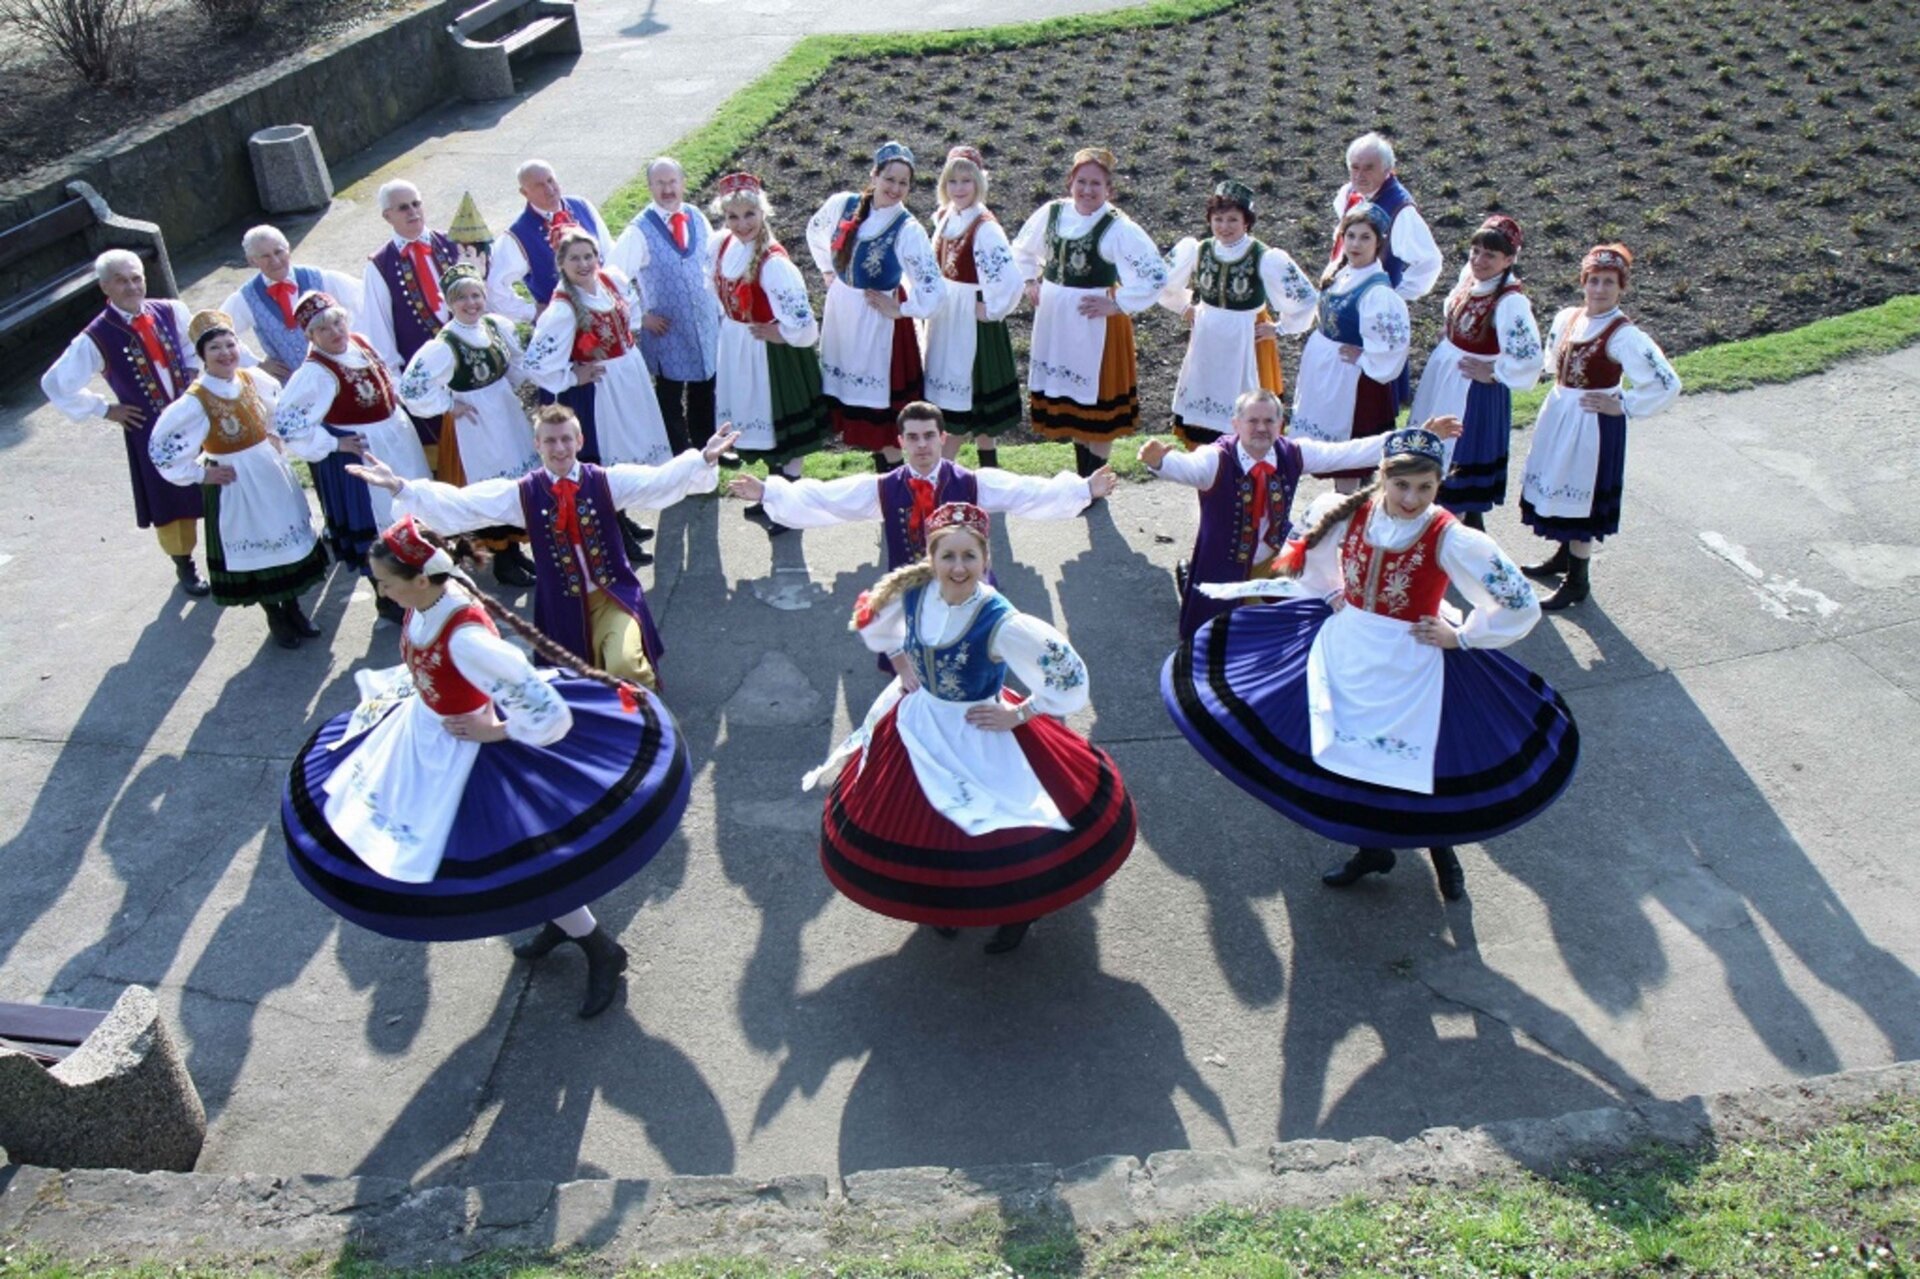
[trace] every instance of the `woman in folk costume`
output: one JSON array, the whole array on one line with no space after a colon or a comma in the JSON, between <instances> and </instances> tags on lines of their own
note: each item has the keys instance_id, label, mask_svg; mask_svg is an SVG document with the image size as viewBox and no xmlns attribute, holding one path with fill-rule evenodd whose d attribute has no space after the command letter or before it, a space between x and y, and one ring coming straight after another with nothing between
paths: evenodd
<instances>
[{"instance_id":1,"label":"woman in folk costume","mask_svg":"<svg viewBox=\"0 0 1920 1279\"><path fill-rule=\"evenodd\" d=\"M581 459L603 465L631 463L661 466L673 458L653 384L634 335L633 316L644 314L645 308L627 276L602 264L598 239L577 225L558 230L553 243L561 278L550 305L540 314L524 355L524 367L543 390L542 401L566 404L579 419L586 439ZM634 563L644 565L653 559L641 546L652 535L623 514L619 518Z\"/></svg>"},{"instance_id":2,"label":"woman in folk costume","mask_svg":"<svg viewBox=\"0 0 1920 1279\"><path fill-rule=\"evenodd\" d=\"M804 456L824 445L827 435L827 409L820 392L821 378L815 346L819 333L803 277L772 231L773 210L758 177L741 172L721 177L711 210L725 229L712 240L709 269L721 311L717 344L715 418L738 432L737 450L759 457L791 478L799 476Z\"/></svg>"},{"instance_id":3,"label":"woman in folk costume","mask_svg":"<svg viewBox=\"0 0 1920 1279\"><path fill-rule=\"evenodd\" d=\"M1083 709L1088 701L1087 669L1063 636L1046 623L1018 612L988 583L989 515L969 503L948 503L928 517L928 559L888 574L860 600L853 622L867 648L891 658L899 677L878 697L861 727L803 782L808 789L840 767L826 803L821 850L825 873L840 892L876 913L931 926L948 936L962 926L996 926L986 950L999 954L1020 945L1032 921L1079 899L1111 876L1131 851L1136 828L1133 805L1111 758L1054 718ZM1004 688L1010 673L1030 691L1021 699Z\"/></svg>"},{"instance_id":4,"label":"woman in folk costume","mask_svg":"<svg viewBox=\"0 0 1920 1279\"><path fill-rule=\"evenodd\" d=\"M1394 290L1378 258L1391 219L1380 206L1362 202L1349 209L1340 221L1341 257L1330 263L1320 282L1317 324L1302 353L1290 427L1294 436L1333 443L1383 433L1393 428L1399 410L1394 385L1408 358L1411 335L1406 303ZM1335 477L1342 492L1353 492L1367 472L1349 472Z\"/></svg>"},{"instance_id":5,"label":"woman in folk costume","mask_svg":"<svg viewBox=\"0 0 1920 1279\"><path fill-rule=\"evenodd\" d=\"M1183 316L1192 333L1175 388L1172 410L1173 433L1192 450L1232 432L1234 407L1242 393L1263 388L1278 395L1285 389L1276 335L1301 333L1313 326L1318 293L1290 255L1250 235L1256 221L1252 191L1240 182L1222 181L1206 202L1209 238L1185 237L1174 246L1160 305Z\"/></svg>"},{"instance_id":6,"label":"woman in folk costume","mask_svg":"<svg viewBox=\"0 0 1920 1279\"><path fill-rule=\"evenodd\" d=\"M1022 284L1005 231L985 204L989 179L980 151L968 145L950 150L939 183L940 206L932 219L934 253L947 284L942 305L927 318L925 372L926 399L942 409L948 429L948 457L955 457L968 436L975 438L981 468L997 467L997 438L1020 426L1022 410L1021 388L1006 319L1022 299Z\"/></svg>"},{"instance_id":7,"label":"woman in folk costume","mask_svg":"<svg viewBox=\"0 0 1920 1279\"><path fill-rule=\"evenodd\" d=\"M1467 263L1445 304L1445 335L1427 359L1413 402L1411 420L1420 423L1442 415L1462 418L1466 428L1460 438L1450 444L1449 467L1438 501L1472 528L1484 530L1484 513L1505 501L1512 421L1511 395L1532 388L1541 373L1541 340L1531 306L1513 268L1523 240L1519 223L1505 214L1490 215L1471 238Z\"/></svg>"},{"instance_id":8,"label":"woman in folk costume","mask_svg":"<svg viewBox=\"0 0 1920 1279\"><path fill-rule=\"evenodd\" d=\"M809 221L806 237L814 262L829 286L822 315L819 357L823 389L833 425L848 446L875 453L877 471L898 463L901 456L895 424L900 408L924 397L920 345L913 321L933 314L942 304L946 286L925 232L904 204L916 169L913 154L902 142L888 141L875 152L869 185L861 192L839 192L829 198Z\"/></svg>"},{"instance_id":9,"label":"woman in folk costume","mask_svg":"<svg viewBox=\"0 0 1920 1279\"><path fill-rule=\"evenodd\" d=\"M149 440L149 455L158 472L174 485L201 487L212 599L221 606L261 605L275 642L288 650L321 633L301 611L297 596L324 578L327 559L313 531L307 497L284 457L284 444L271 428L280 385L261 369L241 369L242 346L225 313L203 310L192 317L187 332L202 368L185 392L160 414Z\"/></svg>"},{"instance_id":10,"label":"woman in folk costume","mask_svg":"<svg viewBox=\"0 0 1920 1279\"><path fill-rule=\"evenodd\" d=\"M1524 472L1520 517L1537 535L1561 544L1552 557L1523 571L1540 580L1562 577L1560 585L1541 605L1553 612L1589 598L1592 544L1619 531L1628 419L1648 416L1669 406L1681 392L1680 378L1658 345L1619 308L1628 287L1633 254L1624 244L1597 245L1582 260L1583 305L1558 312L1546 346L1556 379L1538 415Z\"/></svg>"},{"instance_id":11,"label":"woman in folk costume","mask_svg":"<svg viewBox=\"0 0 1920 1279\"><path fill-rule=\"evenodd\" d=\"M450 321L409 360L397 390L409 413L418 416L450 415L452 427L441 434L440 476L455 485L494 479L518 479L539 464L526 412L516 391L527 379L513 320L487 312L488 287L485 275L469 263L457 263L442 274L441 287L451 313ZM491 571L504 586L523 588L534 583L533 567L521 548L522 532L503 527L470 535L492 554Z\"/></svg>"},{"instance_id":12,"label":"woman in folk costume","mask_svg":"<svg viewBox=\"0 0 1920 1279\"><path fill-rule=\"evenodd\" d=\"M1079 475L1089 476L1110 456L1113 441L1136 431L1138 420L1136 347L1131 317L1152 305L1166 284L1166 267L1148 234L1111 204L1116 161L1105 148L1083 148L1074 155L1067 182L1068 198L1049 201L1029 217L1013 241L1013 252L1035 310L1030 348L1029 406L1033 429L1044 438L1074 442Z\"/></svg>"},{"instance_id":13,"label":"woman in folk costume","mask_svg":"<svg viewBox=\"0 0 1920 1279\"><path fill-rule=\"evenodd\" d=\"M538 925L541 931L514 949L521 958L539 959L564 941L576 942L588 959L587 993L579 1015L592 1018L612 1003L628 960L625 950L599 926L587 905L639 872L677 828L689 796L689 760L673 719L653 693L589 667L458 574L446 544L410 518L386 530L371 552L377 588L407 609L400 642L404 667L356 675L364 701L324 723L296 757L282 803L282 822L294 874L320 901L348 920L387 936L425 942L491 937ZM522 651L500 637L496 622L505 624L560 670L536 669Z\"/></svg>"},{"instance_id":14,"label":"woman in folk costume","mask_svg":"<svg viewBox=\"0 0 1920 1279\"><path fill-rule=\"evenodd\" d=\"M1323 496L1309 512L1305 530L1283 550L1280 575L1248 588L1296 597L1271 606L1235 609L1207 623L1169 659L1162 673L1162 697L1176 723L1202 755L1228 778L1309 830L1359 849L1322 880L1341 889L1395 865L1394 847L1427 846L1444 896L1453 901L1464 893L1464 875L1453 846L1492 838L1530 820L1555 800L1571 778L1578 757L1578 734L1567 706L1551 687L1497 650L1521 639L1540 616L1531 587L1494 541L1437 506L1445 443L1430 431L1410 427L1389 436L1376 482L1356 494ZM1474 606L1465 624L1442 601L1450 584Z\"/></svg>"}]
</instances>

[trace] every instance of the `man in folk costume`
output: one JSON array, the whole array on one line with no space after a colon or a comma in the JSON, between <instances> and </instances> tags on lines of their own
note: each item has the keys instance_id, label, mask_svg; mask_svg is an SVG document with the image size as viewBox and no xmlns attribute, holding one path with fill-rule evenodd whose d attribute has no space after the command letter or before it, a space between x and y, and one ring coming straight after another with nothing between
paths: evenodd
<instances>
[{"instance_id":1,"label":"man in folk costume","mask_svg":"<svg viewBox=\"0 0 1920 1279\"><path fill-rule=\"evenodd\" d=\"M306 293L325 292L340 300L352 312L360 307L360 283L339 272L293 263L289 239L275 226L261 225L247 230L242 241L243 254L256 273L225 300L219 310L230 317L234 331L244 341L249 340L262 354L260 368L284 384L305 359L309 345L305 329L296 321L295 304Z\"/></svg>"},{"instance_id":2,"label":"man in folk costume","mask_svg":"<svg viewBox=\"0 0 1920 1279\"><path fill-rule=\"evenodd\" d=\"M639 345L654 382L671 448L678 452L710 434L715 424L715 391L719 307L708 279L707 252L713 231L704 214L685 202L685 173L678 161L663 155L646 170L651 200L620 236L608 261L636 282L647 309L640 323Z\"/></svg>"},{"instance_id":3,"label":"man in folk costume","mask_svg":"<svg viewBox=\"0 0 1920 1279\"><path fill-rule=\"evenodd\" d=\"M1333 199L1336 221L1350 208L1365 201L1385 210L1390 220L1384 237L1379 261L1397 295L1410 302L1428 295L1440 277L1444 266L1441 253L1411 194L1395 175L1396 156L1390 141L1375 131L1352 140L1346 152L1349 179ZM1403 369L1396 383L1397 400L1402 407L1412 402L1412 385L1409 370ZM1329 261L1338 260L1344 249L1336 234Z\"/></svg>"},{"instance_id":4,"label":"man in folk costume","mask_svg":"<svg viewBox=\"0 0 1920 1279\"><path fill-rule=\"evenodd\" d=\"M520 479L494 479L460 488L438 481L406 481L373 456L351 470L369 484L392 494L395 516L416 518L438 532L453 534L481 528L512 526L527 529L535 568L535 625L557 643L615 677L658 689L658 663L665 650L619 531L618 515L627 508L663 509L694 493L710 492L718 482L717 459L737 438L730 429L716 432L701 451L686 450L661 467L628 462L604 467L578 460L583 435L577 415L565 405L541 407L535 418L535 445L543 464Z\"/></svg>"},{"instance_id":5,"label":"man in folk costume","mask_svg":"<svg viewBox=\"0 0 1920 1279\"><path fill-rule=\"evenodd\" d=\"M1204 622L1233 607L1237 601L1212 598L1199 590L1201 584L1243 582L1272 575L1274 560L1291 534L1291 506L1302 474L1324 474L1378 464L1386 434L1335 443L1284 437L1287 411L1279 396L1264 388L1243 392L1235 403L1232 434L1190 452L1180 452L1155 439L1141 445L1138 457L1157 477L1199 489L1200 521L1192 555L1175 569L1181 603L1180 638L1189 640ZM1462 424L1455 418L1437 418L1426 427L1444 439L1458 436Z\"/></svg>"},{"instance_id":6,"label":"man in folk costume","mask_svg":"<svg viewBox=\"0 0 1920 1279\"><path fill-rule=\"evenodd\" d=\"M429 229L423 198L415 185L396 179L379 187L378 200L382 216L393 231L387 243L369 256L362 287L361 331L394 378L398 378L416 351L443 327L450 314L438 282L442 273L465 255L449 235ZM441 420L413 418L415 429L431 464L436 464Z\"/></svg>"},{"instance_id":7,"label":"man in folk costume","mask_svg":"<svg viewBox=\"0 0 1920 1279\"><path fill-rule=\"evenodd\" d=\"M565 195L552 166L542 159L529 159L516 172L518 187L526 202L524 209L494 243L486 276L490 309L519 323L531 324L552 300L559 278L552 245L560 230L575 225L589 232L599 244L602 261L608 261L613 248L599 210L584 197ZM532 300L523 299L514 287L523 283Z\"/></svg>"},{"instance_id":8,"label":"man in folk costume","mask_svg":"<svg viewBox=\"0 0 1920 1279\"><path fill-rule=\"evenodd\" d=\"M41 378L41 388L52 405L76 423L102 417L120 427L127 453L137 526L154 530L162 550L172 558L181 590L192 597L204 597L211 591L193 561L203 507L200 489L175 486L160 475L148 454L152 430L165 407L183 394L201 366L186 336L191 317L182 302L147 299L144 266L136 253L113 248L95 260L95 275L108 303ZM103 376L113 396L113 403L87 388L96 375Z\"/></svg>"}]
</instances>

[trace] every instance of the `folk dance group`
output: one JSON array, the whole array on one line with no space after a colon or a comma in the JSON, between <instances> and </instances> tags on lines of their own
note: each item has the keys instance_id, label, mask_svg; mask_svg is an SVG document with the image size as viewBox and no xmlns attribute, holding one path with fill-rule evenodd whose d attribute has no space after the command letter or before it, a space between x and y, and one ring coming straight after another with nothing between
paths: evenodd
<instances>
[{"instance_id":1,"label":"folk dance group","mask_svg":"<svg viewBox=\"0 0 1920 1279\"><path fill-rule=\"evenodd\" d=\"M708 224L671 159L649 169L652 201L618 237L539 160L519 170L527 208L496 238L467 199L448 234L430 230L418 189L393 181L379 195L392 234L354 278L293 263L284 235L256 227L242 245L257 273L216 312L148 299L138 257L109 251L95 265L108 304L42 379L50 401L74 418L113 420L126 440L139 524L154 528L186 594L263 607L274 640L289 647L320 633L298 604L332 558L366 574L400 633L402 667L359 675L362 702L316 732L293 766L282 809L292 868L302 884L341 916L386 935L432 942L538 930L514 951L531 960L573 941L589 961L583 1017L611 1006L628 958L589 905L644 867L676 828L688 802L690 761L660 691L664 646L636 572L648 534L630 515L714 490L737 449L770 466L729 485L769 534L862 520L881 523L887 572L859 601L852 627L891 679L860 725L802 784L826 788L820 860L835 888L868 910L941 930L990 926L989 952L1015 949L1032 923L1105 883L1132 851L1137 813L1113 760L1061 722L1089 702L1089 669L1063 633L1018 611L992 586L991 515L1071 519L1115 488L1105 458L1139 423L1132 317L1159 304L1192 329L1171 409L1183 452L1151 440L1138 453L1153 475L1198 490L1198 537L1179 573L1178 643L1160 679L1168 712L1209 764L1301 826L1358 850L1322 878L1336 888L1393 867L1396 848L1427 847L1445 898L1465 892L1455 845L1496 837L1539 815L1572 778L1579 734L1561 696L1499 650L1589 592L1591 545L1618 532L1627 421L1669 404L1680 385L1659 347L1619 309L1633 261L1624 245L1598 245L1581 264L1582 304L1559 312L1544 344L1517 274L1522 228L1498 214L1476 231L1417 390L1408 385L1409 307L1440 279L1441 254L1377 134L1352 143L1329 262L1314 280L1283 250L1256 240L1253 192L1223 181L1204 206L1208 236L1179 240L1168 256L1111 202L1115 158L1095 147L1075 154L1064 189L1008 237L985 203L989 174L978 150L950 151L928 228L907 210L916 162L903 143L880 147L865 189L834 195L807 224L807 250L828 288L819 320L756 176L722 177ZM1505 500L1512 392L1534 385L1546 364L1554 375L1524 470L1521 520L1559 548L1543 563L1518 569L1484 531L1483 514ZM1032 479L997 469L996 442L1020 422L1023 397L1035 433L1076 445L1075 473ZM874 455L875 476L801 480L800 460L834 437ZM487 547L496 581L535 592L531 624L484 591L459 565ZM1035 309L1024 397L1005 318L1025 300ZM1276 336L1309 332L1287 410ZM1337 481L1294 525L1292 499L1306 473ZM326 526L317 537L290 456L309 464ZM518 388L530 381L542 402L530 435ZM191 558L204 520L209 582ZM1543 603L1526 578L1560 581ZM970 437L983 465L954 460ZM113 402L87 389L103 373Z\"/></svg>"}]
</instances>

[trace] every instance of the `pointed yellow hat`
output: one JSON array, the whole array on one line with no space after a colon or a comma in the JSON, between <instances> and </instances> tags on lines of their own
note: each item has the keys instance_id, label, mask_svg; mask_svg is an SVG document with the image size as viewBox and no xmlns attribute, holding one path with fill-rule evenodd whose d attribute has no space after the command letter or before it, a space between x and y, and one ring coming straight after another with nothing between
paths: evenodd
<instances>
[{"instance_id":1,"label":"pointed yellow hat","mask_svg":"<svg viewBox=\"0 0 1920 1279\"><path fill-rule=\"evenodd\" d=\"M453 221L447 232L448 236L456 243L474 245L491 245L494 237L479 211L471 191L464 193Z\"/></svg>"}]
</instances>

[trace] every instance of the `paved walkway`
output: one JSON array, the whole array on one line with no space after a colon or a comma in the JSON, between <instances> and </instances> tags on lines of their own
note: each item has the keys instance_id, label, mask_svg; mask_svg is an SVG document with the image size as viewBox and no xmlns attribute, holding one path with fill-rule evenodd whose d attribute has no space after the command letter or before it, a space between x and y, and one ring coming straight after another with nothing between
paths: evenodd
<instances>
[{"instance_id":1,"label":"paved walkway","mask_svg":"<svg viewBox=\"0 0 1920 1279\"><path fill-rule=\"evenodd\" d=\"M1409 1134L1429 1125L1561 1112L1636 1093L1676 1096L1920 1056L1912 743L1920 738L1920 521L1910 500L1920 430L1920 349L1775 390L1691 399L1635 430L1625 534L1596 560L1594 602L1544 624L1516 653L1564 689L1584 730L1583 769L1564 801L1522 833L1464 852L1472 901L1444 907L1419 861L1344 897L1314 882L1339 851L1286 825L1208 770L1169 726L1154 687L1176 618L1167 571L1192 534L1191 495L1131 485L1088 521L997 532L1004 587L1017 604L1065 626L1093 666L1096 708L1077 722L1118 757L1142 811L1142 843L1099 897L1039 926L1020 954L999 960L867 914L830 894L813 858L818 806L796 780L864 710L878 683L843 619L878 560L873 530L846 528L782 541L783 574L731 501L692 501L663 517L653 597L671 646L666 673L698 770L683 835L602 910L635 955L627 1009L586 1025L572 1017L581 972L569 956L529 973L496 941L418 948L339 925L291 880L274 819L282 775L304 736L351 700L353 670L393 663L395 638L352 579L330 580L313 610L332 640L289 655L266 644L258 617L183 601L149 538L128 528L120 448L105 426L71 427L40 406L30 379L0 388L0 699L0 998L101 1003L131 980L159 987L213 1118L205 1168L491 1180L1042 1161L1316 1135ZM759 4L586 5L589 52L572 76L518 103L448 111L355 168L342 201L303 235L308 260L350 262L383 232L360 193L393 172L414 176L443 215L467 184L504 220L514 162L537 151L596 198L777 54L785 37L738 36L737 24L926 25L1036 11L1032 5L802 6ZM619 104L625 155L599 159L585 126L596 97ZM215 302L239 276L232 264L186 261L189 300ZM805 555L819 604L789 612L762 603ZM1534 548L1505 511L1492 527L1513 548Z\"/></svg>"}]
</instances>

